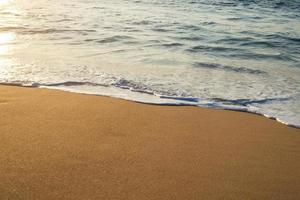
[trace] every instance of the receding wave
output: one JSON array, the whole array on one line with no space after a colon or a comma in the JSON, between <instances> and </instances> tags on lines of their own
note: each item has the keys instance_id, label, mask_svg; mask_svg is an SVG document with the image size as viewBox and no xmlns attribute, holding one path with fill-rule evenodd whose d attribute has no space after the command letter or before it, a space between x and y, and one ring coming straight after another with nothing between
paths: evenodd
<instances>
[{"instance_id":1,"label":"receding wave","mask_svg":"<svg viewBox=\"0 0 300 200\"><path fill-rule=\"evenodd\" d=\"M132 98L127 96L126 100L131 100L143 103L157 104L170 105L186 105L215 108L219 108L229 110L243 111L253 113L264 115L270 118L275 119L280 122L293 127L300 128L300 125L290 124L282 120L275 117L266 115L262 112L258 111L253 111L248 107L254 104L266 104L270 102L279 101L288 101L290 98L285 97L258 99L234 99L212 98L207 98L189 97L173 96L161 94L157 93L153 91L147 90L147 86L138 86L134 83L128 80L124 79L120 79L119 81L111 85L100 84L98 83L88 82L68 81L57 83L23 83L19 82L11 83L0 83L2 85L20 86L29 87L45 87L51 89L55 89L66 90L66 91L82 93L98 95L103 95L100 90L97 92L92 92L88 90L86 92L80 88L81 86L96 87L106 87L104 88L114 87L119 88L124 90L128 90L134 93L138 93L153 96L157 98L167 100L162 102L158 101L157 103L150 101L145 100L145 98L139 99L134 94ZM112 94L110 95L114 97L123 98L123 96L116 96ZM76 90L76 87L79 87L79 90ZM107 96L107 94L104 95Z\"/></svg>"},{"instance_id":2,"label":"receding wave","mask_svg":"<svg viewBox=\"0 0 300 200\"><path fill-rule=\"evenodd\" d=\"M274 98L256 99L231 99L214 98L210 99L217 102L220 102L226 105L227 104L231 105L248 106L252 104L263 104L275 101L287 101L291 98L285 97L281 97L283 98Z\"/></svg>"},{"instance_id":3,"label":"receding wave","mask_svg":"<svg viewBox=\"0 0 300 200\"><path fill-rule=\"evenodd\" d=\"M65 81L67 82L54 83L44 84L34 84L37 86L80 86L84 85L91 86L100 86L104 87L108 85L106 85L97 83L87 82L70 81Z\"/></svg>"},{"instance_id":4,"label":"receding wave","mask_svg":"<svg viewBox=\"0 0 300 200\"><path fill-rule=\"evenodd\" d=\"M44 87L79 92L112 96L140 101L186 105L195 105L258 112L292 124L300 125L299 117L300 109L299 97L300 71L300 34L299 30L300 8L300 0L154 0L133 0L115 1L107 0L91 1L75 0L71 1L63 0L51 4L51 1L38 0L33 3L18 3L11 1L0 8L0 81L8 84L35 87Z\"/></svg>"}]
</instances>

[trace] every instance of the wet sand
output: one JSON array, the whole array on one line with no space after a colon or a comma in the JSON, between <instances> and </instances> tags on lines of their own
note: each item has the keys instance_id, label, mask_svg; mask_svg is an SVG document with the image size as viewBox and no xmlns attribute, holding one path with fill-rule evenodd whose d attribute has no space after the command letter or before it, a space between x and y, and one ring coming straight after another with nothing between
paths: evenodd
<instances>
[{"instance_id":1,"label":"wet sand","mask_svg":"<svg viewBox=\"0 0 300 200\"><path fill-rule=\"evenodd\" d=\"M0 86L0 199L23 199L27 200L40 199L46 200L61 199L159 199L163 200L222 199L300 199L300 129L292 128L258 115L240 112L200 108L196 107L162 106L149 105L106 97L77 94L54 90Z\"/></svg>"}]
</instances>

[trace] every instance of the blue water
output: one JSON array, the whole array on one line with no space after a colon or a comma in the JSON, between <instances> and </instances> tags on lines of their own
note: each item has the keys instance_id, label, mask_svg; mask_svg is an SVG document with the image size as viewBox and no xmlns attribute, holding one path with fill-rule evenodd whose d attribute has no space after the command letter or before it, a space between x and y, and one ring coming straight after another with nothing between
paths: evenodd
<instances>
[{"instance_id":1,"label":"blue water","mask_svg":"<svg viewBox=\"0 0 300 200\"><path fill-rule=\"evenodd\" d=\"M91 94L107 95L142 102L164 104L179 104L240 110L259 113L290 125L300 126L300 0L138 0L103 0L99 1L89 0L38 0L29 3L21 0L1 0L0 5L0 83L15 84L36 87L44 87Z\"/></svg>"}]
</instances>

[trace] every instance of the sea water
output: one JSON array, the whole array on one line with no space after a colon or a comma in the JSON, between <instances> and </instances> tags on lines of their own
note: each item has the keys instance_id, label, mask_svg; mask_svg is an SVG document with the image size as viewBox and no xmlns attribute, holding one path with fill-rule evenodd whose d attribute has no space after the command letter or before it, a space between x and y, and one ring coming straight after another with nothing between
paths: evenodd
<instances>
[{"instance_id":1,"label":"sea water","mask_svg":"<svg viewBox=\"0 0 300 200\"><path fill-rule=\"evenodd\" d=\"M0 83L21 85L32 87L44 87L82 93L104 95L148 103L190 105L247 111L262 114L287 124L300 127L300 0L71 0L0 0Z\"/></svg>"}]
</instances>

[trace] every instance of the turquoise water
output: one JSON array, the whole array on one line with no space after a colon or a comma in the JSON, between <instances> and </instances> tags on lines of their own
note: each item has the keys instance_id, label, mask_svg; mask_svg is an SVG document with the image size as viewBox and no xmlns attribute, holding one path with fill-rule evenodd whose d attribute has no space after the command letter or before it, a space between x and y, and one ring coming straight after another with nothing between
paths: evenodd
<instances>
[{"instance_id":1,"label":"turquoise water","mask_svg":"<svg viewBox=\"0 0 300 200\"><path fill-rule=\"evenodd\" d=\"M107 95L141 102L165 104L183 104L241 110L263 114L291 125L300 126L300 0L262 0L258 1L234 0L110 0L95 1L89 0L60 1L56 0L37 0L33 2L17 0L0 0L0 83L15 84L36 87L46 87L90 94Z\"/></svg>"}]
</instances>

